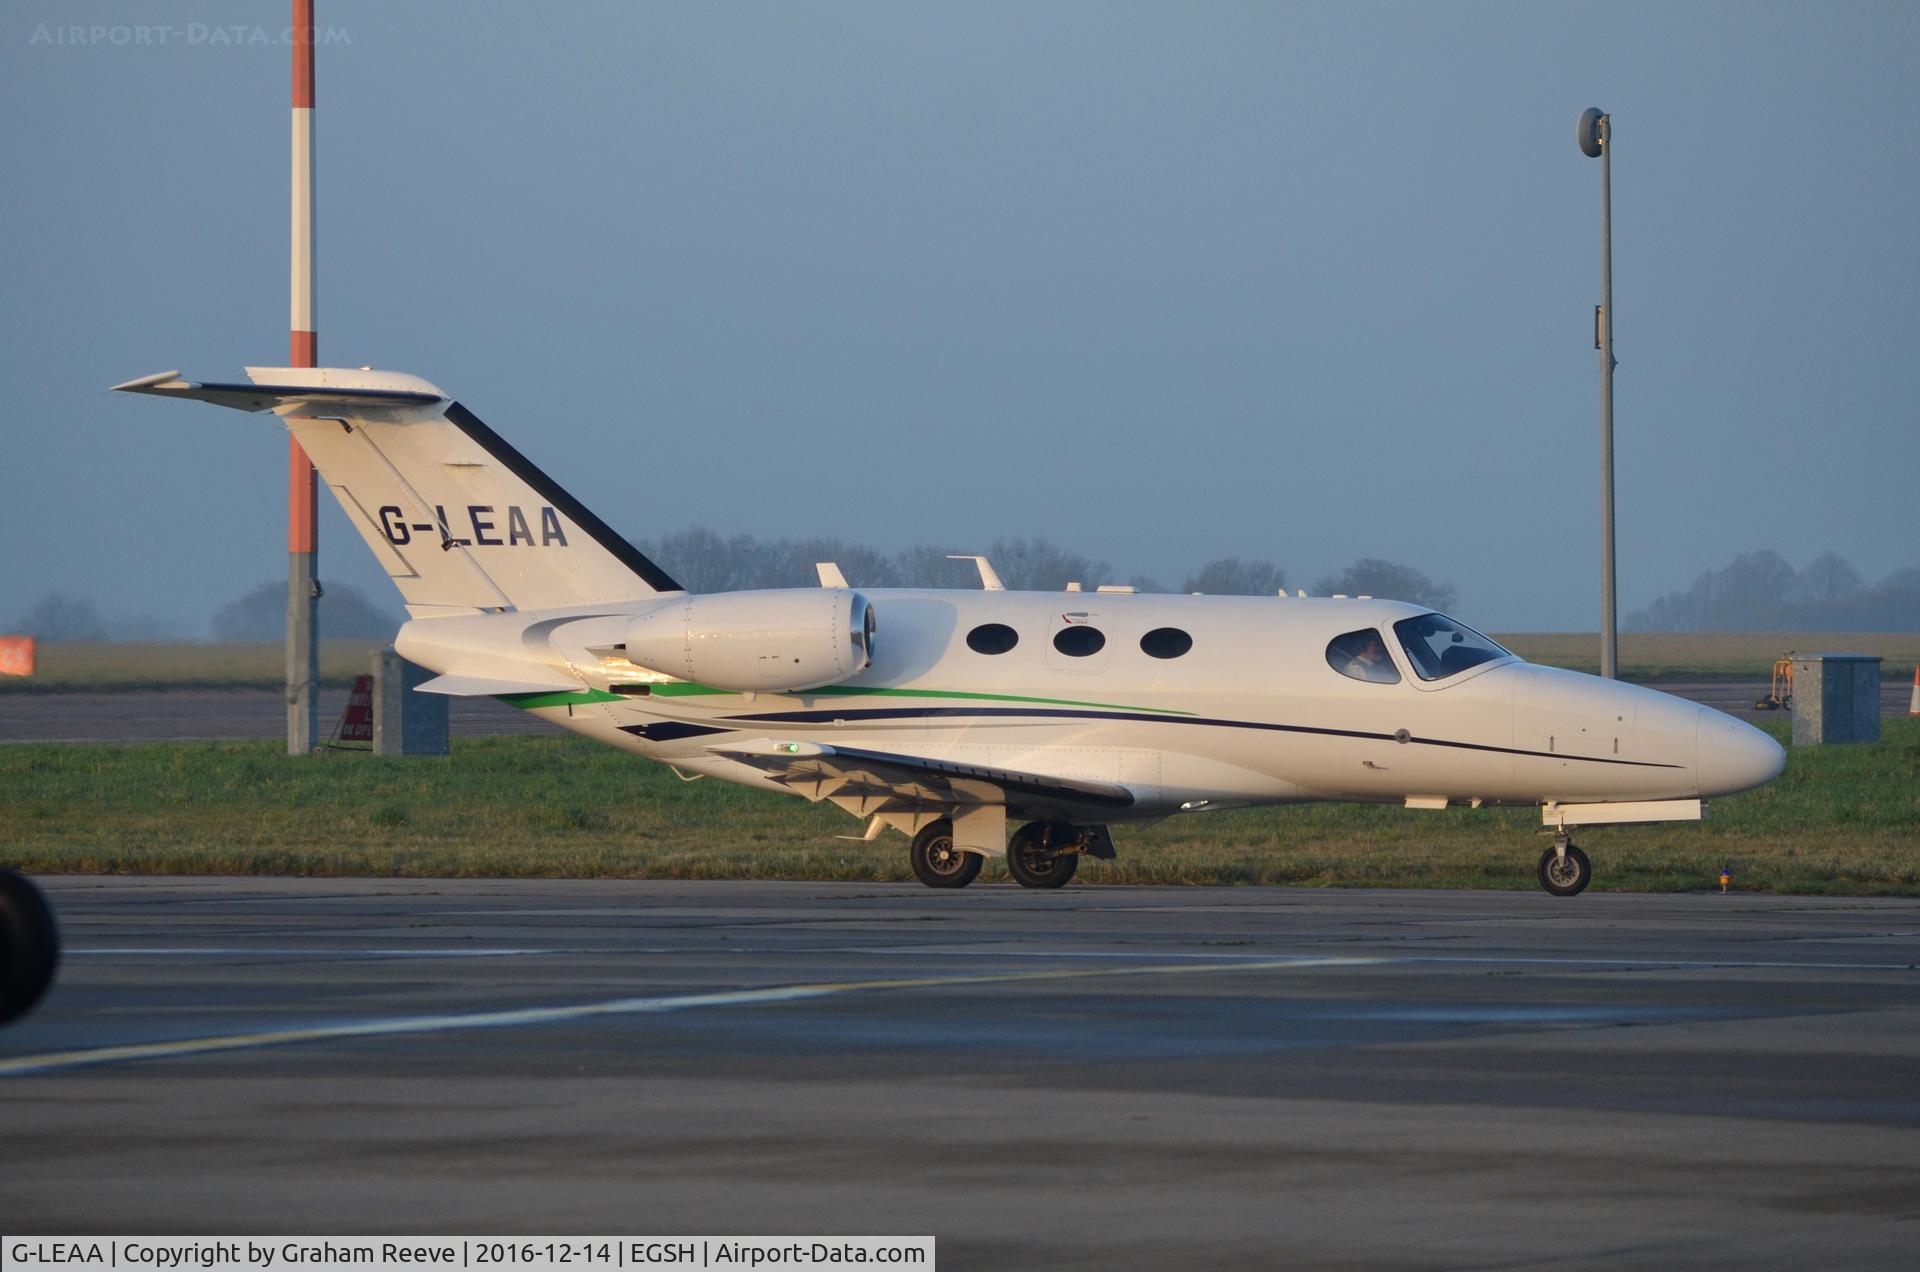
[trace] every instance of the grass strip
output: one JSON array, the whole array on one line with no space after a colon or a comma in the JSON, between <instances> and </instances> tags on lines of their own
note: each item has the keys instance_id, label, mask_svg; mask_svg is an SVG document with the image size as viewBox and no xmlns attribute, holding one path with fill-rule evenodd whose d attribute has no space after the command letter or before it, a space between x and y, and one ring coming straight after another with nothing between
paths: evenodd
<instances>
[{"instance_id":1,"label":"grass strip","mask_svg":"<svg viewBox=\"0 0 1920 1272\"><path fill-rule=\"evenodd\" d=\"M580 738L557 734L456 739L452 759L381 759L355 752L289 759L276 742L117 745L59 744L0 746L0 862L34 872L440 877L600 877L902 880L910 878L903 839L890 833L872 845L836 840L861 826L831 806L715 781L683 783L665 768ZM1782 778L1762 790L1713 803L1707 823L1592 829L1579 838L1595 860L1597 889L1668 891L1709 888L1724 864L1740 891L1920 896L1920 719L1892 719L1880 744L1796 749ZM1084 861L1080 879L1089 882L1532 889L1535 858L1545 845L1536 809L1418 811L1386 806L1308 805L1191 815L1117 832L1118 862Z\"/></svg>"}]
</instances>

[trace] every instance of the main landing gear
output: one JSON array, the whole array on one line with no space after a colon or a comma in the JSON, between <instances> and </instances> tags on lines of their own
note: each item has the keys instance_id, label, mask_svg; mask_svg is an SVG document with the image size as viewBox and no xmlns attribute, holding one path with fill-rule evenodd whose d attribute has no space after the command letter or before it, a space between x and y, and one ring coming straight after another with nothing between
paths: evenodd
<instances>
[{"instance_id":1,"label":"main landing gear","mask_svg":"<svg viewBox=\"0 0 1920 1272\"><path fill-rule=\"evenodd\" d=\"M1035 821L1015 831L1006 849L1006 863L1013 880L1027 888L1059 889L1074 877L1080 857L1087 854L1110 859L1114 854L1110 835L1104 826L1083 827L1061 822ZM966 886L978 876L984 861L982 854L956 848L951 820L944 817L925 826L913 838L909 856L916 877L930 888L957 888Z\"/></svg>"},{"instance_id":2,"label":"main landing gear","mask_svg":"<svg viewBox=\"0 0 1920 1272\"><path fill-rule=\"evenodd\" d=\"M1553 845L1542 854L1538 866L1538 876L1541 886L1553 896L1570 897L1579 894L1592 880L1592 866L1588 857L1564 833L1555 837Z\"/></svg>"},{"instance_id":3,"label":"main landing gear","mask_svg":"<svg viewBox=\"0 0 1920 1272\"><path fill-rule=\"evenodd\" d=\"M1086 850L1089 837L1086 831L1064 823L1032 822L1023 827L1012 836L1007 849L1006 864L1013 879L1026 888L1052 889L1064 886L1076 874L1079 857Z\"/></svg>"},{"instance_id":4,"label":"main landing gear","mask_svg":"<svg viewBox=\"0 0 1920 1272\"><path fill-rule=\"evenodd\" d=\"M913 838L910 850L910 859L915 875L927 886L938 888L961 888L972 882L982 869L983 858L980 854L963 851L955 846L951 820L942 818L921 829Z\"/></svg>"},{"instance_id":5,"label":"main landing gear","mask_svg":"<svg viewBox=\"0 0 1920 1272\"><path fill-rule=\"evenodd\" d=\"M0 1024L8 1023L29 1011L50 986L59 960L59 937L54 917L42 894L25 877L0 868Z\"/></svg>"}]
</instances>

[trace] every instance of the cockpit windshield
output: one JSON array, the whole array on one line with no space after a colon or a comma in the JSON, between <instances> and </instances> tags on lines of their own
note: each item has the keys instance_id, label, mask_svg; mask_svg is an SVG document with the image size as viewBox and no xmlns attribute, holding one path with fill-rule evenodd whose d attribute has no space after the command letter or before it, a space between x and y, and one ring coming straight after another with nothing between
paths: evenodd
<instances>
[{"instance_id":1,"label":"cockpit windshield","mask_svg":"<svg viewBox=\"0 0 1920 1272\"><path fill-rule=\"evenodd\" d=\"M1423 680L1434 681L1450 677L1469 668L1512 655L1487 637L1441 614L1429 613L1395 623L1393 628L1416 671Z\"/></svg>"}]
</instances>

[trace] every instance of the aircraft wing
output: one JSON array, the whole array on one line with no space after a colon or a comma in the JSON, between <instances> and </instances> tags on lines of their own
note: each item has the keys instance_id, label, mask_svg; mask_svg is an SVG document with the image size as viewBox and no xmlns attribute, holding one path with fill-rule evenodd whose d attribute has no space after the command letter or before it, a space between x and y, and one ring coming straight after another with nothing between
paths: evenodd
<instances>
[{"instance_id":1,"label":"aircraft wing","mask_svg":"<svg viewBox=\"0 0 1920 1272\"><path fill-rule=\"evenodd\" d=\"M1068 778L861 749L764 739L753 742L714 745L709 752L758 768L812 800L826 799L863 814L941 807L951 811L985 805L1002 806L1011 818L1097 824L1135 803L1133 791L1121 784L1076 778Z\"/></svg>"}]
</instances>

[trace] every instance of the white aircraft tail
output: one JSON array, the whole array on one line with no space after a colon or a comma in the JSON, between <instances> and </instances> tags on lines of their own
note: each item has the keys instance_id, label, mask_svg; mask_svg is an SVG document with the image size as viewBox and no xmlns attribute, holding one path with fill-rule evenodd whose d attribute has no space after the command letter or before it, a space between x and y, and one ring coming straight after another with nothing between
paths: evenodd
<instances>
[{"instance_id":1,"label":"white aircraft tail","mask_svg":"<svg viewBox=\"0 0 1920 1272\"><path fill-rule=\"evenodd\" d=\"M538 609L632 601L684 589L468 411L425 380L397 373L329 368L249 368L252 384L190 382L171 371L115 386L118 390L200 400L247 411L272 411L281 417L395 584L413 617L507 609Z\"/></svg>"}]
</instances>

